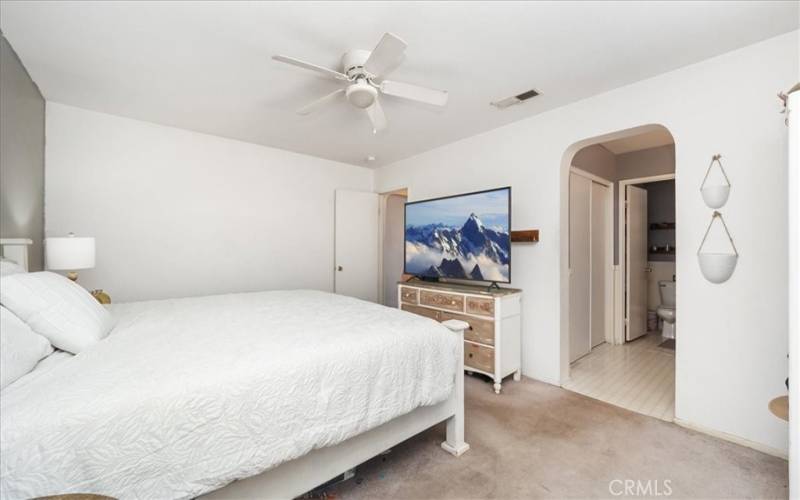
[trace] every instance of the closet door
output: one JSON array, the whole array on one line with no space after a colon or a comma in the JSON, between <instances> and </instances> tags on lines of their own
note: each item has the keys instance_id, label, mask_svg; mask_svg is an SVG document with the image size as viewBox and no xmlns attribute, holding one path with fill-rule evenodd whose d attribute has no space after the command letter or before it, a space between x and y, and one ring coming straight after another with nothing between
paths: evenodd
<instances>
[{"instance_id":1,"label":"closet door","mask_svg":"<svg viewBox=\"0 0 800 500\"><path fill-rule=\"evenodd\" d=\"M591 223L591 201L592 181L575 173L571 173L569 187L569 230L570 304L569 309L570 323L570 363L589 353L591 347L590 334L591 267L590 257L591 247L590 227Z\"/></svg>"},{"instance_id":2,"label":"closet door","mask_svg":"<svg viewBox=\"0 0 800 500\"><path fill-rule=\"evenodd\" d=\"M607 270L609 242L608 240L610 188L596 182L591 182L591 222L590 226L591 254L591 322L590 335L592 348L606 341L607 311L606 299L608 295Z\"/></svg>"}]
</instances>

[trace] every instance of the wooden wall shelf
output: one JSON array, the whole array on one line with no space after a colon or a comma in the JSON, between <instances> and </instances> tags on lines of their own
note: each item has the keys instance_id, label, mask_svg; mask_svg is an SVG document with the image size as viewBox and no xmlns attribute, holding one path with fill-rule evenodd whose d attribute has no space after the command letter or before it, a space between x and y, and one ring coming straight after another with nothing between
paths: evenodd
<instances>
[{"instance_id":1,"label":"wooden wall shelf","mask_svg":"<svg viewBox=\"0 0 800 500\"><path fill-rule=\"evenodd\" d=\"M534 243L539 241L539 230L521 230L517 231L510 231L510 239L512 243L519 243L521 242Z\"/></svg>"}]
</instances>

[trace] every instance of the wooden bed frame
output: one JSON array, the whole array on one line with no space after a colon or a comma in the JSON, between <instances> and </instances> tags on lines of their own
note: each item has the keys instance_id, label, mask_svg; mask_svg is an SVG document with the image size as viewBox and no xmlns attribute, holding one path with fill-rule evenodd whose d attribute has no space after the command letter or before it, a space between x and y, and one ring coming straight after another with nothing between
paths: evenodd
<instances>
[{"instance_id":1,"label":"wooden bed frame","mask_svg":"<svg viewBox=\"0 0 800 500\"><path fill-rule=\"evenodd\" d=\"M462 321L451 320L441 323L459 335L458 359L455 374L455 389L447 400L436 405L421 407L362 434L353 437L337 445L314 450L306 455L268 470L258 475L235 481L222 488L199 497L205 499L237 499L250 498L291 499L303 494L372 458L413 436L439 423L446 421L446 439L441 445L443 449L455 456L460 456L468 450L469 446L464 440L464 380L463 357L463 332L469 325Z\"/></svg>"}]
</instances>

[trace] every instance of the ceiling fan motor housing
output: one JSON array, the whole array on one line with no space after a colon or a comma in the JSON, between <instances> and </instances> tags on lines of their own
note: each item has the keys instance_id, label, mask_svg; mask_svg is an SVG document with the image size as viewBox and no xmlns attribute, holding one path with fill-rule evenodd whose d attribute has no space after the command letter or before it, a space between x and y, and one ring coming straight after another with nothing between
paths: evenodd
<instances>
[{"instance_id":1,"label":"ceiling fan motor housing","mask_svg":"<svg viewBox=\"0 0 800 500\"><path fill-rule=\"evenodd\" d=\"M367 76L363 68L364 65L371 54L371 51L358 49L346 52L342 57L341 62L343 71L348 77L353 78L360 76Z\"/></svg>"}]
</instances>

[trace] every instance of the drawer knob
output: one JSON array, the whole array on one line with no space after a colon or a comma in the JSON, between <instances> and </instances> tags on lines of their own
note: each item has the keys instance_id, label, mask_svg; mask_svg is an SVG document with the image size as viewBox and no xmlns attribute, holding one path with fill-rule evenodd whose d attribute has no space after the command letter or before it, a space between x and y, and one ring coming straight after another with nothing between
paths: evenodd
<instances>
[{"instance_id":1,"label":"drawer knob","mask_svg":"<svg viewBox=\"0 0 800 500\"><path fill-rule=\"evenodd\" d=\"M468 357L471 358L473 357L473 353L468 353Z\"/></svg>"}]
</instances>

